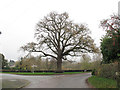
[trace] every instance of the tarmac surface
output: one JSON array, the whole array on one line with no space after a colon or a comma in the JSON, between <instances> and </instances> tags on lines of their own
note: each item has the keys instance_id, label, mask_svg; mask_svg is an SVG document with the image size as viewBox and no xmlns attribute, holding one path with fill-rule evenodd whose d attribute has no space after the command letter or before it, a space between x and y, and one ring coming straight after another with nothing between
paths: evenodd
<instances>
[{"instance_id":1,"label":"tarmac surface","mask_svg":"<svg viewBox=\"0 0 120 90\"><path fill-rule=\"evenodd\" d=\"M91 73L81 73L81 74L65 75L45 75L47 76L43 75L36 75L38 76L34 75L30 76L32 75L20 75L6 74L2 74L2 80L5 79L12 80L14 81L16 79L22 79L27 80L31 83L24 87L25 88L89 88L89 87L86 82L86 79L91 76Z\"/></svg>"}]
</instances>

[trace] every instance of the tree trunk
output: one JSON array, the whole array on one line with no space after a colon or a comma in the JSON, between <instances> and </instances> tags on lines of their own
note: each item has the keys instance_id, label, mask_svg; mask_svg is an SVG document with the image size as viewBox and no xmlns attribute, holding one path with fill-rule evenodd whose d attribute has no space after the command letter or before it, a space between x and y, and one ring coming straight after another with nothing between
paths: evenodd
<instances>
[{"instance_id":1,"label":"tree trunk","mask_svg":"<svg viewBox=\"0 0 120 90\"><path fill-rule=\"evenodd\" d=\"M57 68L56 73L62 73L63 72L62 69L62 59L60 58L58 58L57 63Z\"/></svg>"}]
</instances>

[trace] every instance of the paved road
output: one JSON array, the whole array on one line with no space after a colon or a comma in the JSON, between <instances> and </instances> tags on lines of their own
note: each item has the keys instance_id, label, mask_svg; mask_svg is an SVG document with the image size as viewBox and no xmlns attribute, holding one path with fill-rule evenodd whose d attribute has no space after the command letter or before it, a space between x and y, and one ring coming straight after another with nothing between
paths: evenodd
<instances>
[{"instance_id":1,"label":"paved road","mask_svg":"<svg viewBox=\"0 0 120 90\"><path fill-rule=\"evenodd\" d=\"M88 88L88 86L85 81L87 78L91 76L91 74L89 73L85 73L81 74L67 75L58 75L42 76L29 76L19 75L3 74L2 77L4 79L14 79L12 80L17 79L24 79L30 81L31 83L27 86L24 88Z\"/></svg>"}]
</instances>

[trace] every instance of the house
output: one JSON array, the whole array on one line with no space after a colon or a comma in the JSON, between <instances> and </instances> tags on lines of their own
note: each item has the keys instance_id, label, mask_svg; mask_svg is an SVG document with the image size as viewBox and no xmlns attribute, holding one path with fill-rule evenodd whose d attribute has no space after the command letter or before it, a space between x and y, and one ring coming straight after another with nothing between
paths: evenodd
<instances>
[{"instance_id":1,"label":"house","mask_svg":"<svg viewBox=\"0 0 120 90\"><path fill-rule=\"evenodd\" d=\"M14 60L10 60L9 65L9 67L15 67L15 61Z\"/></svg>"}]
</instances>

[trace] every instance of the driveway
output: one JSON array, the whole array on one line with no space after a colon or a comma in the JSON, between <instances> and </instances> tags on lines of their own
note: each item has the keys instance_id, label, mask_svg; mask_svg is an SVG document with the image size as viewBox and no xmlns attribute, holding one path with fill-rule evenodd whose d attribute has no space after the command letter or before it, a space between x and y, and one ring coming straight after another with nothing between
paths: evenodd
<instances>
[{"instance_id":1,"label":"driveway","mask_svg":"<svg viewBox=\"0 0 120 90\"><path fill-rule=\"evenodd\" d=\"M31 83L25 87L23 88L89 88L85 81L87 78L91 76L91 74L89 73L82 73L82 74L66 75L55 75L39 76L41 75L37 76L32 76L18 75L6 74L2 74L2 79L14 79L12 80L17 79L24 79L29 81Z\"/></svg>"}]
</instances>

